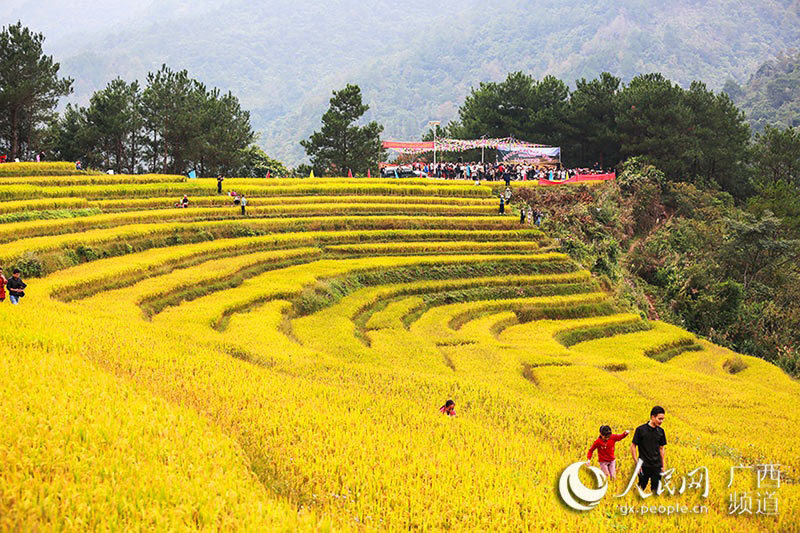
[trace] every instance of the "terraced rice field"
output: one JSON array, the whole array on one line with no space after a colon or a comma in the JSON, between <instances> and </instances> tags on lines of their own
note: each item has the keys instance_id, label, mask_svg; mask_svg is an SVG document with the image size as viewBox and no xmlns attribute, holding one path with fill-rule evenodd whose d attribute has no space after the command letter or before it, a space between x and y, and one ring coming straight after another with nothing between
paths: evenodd
<instances>
[{"instance_id":1,"label":"terraced rice field","mask_svg":"<svg viewBox=\"0 0 800 533\"><path fill-rule=\"evenodd\" d=\"M168 176L73 176L68 167L1 165L0 170L0 265L25 267L28 288L20 306L0 305L0 429L0 530L125 529L351 530L594 531L796 531L800 516L800 430L794 422L800 385L765 361L728 352L669 324L646 321L620 304L537 229L520 224L513 209L499 216L492 184L380 179L225 180L225 189L246 193L250 203L245 217L227 196L216 196L216 181ZM623 516L617 506L643 503L633 492L620 499L633 470L626 439L616 447L620 474L596 509L581 514L563 506L555 486L564 467L582 459L602 423L619 432L643 424L655 403L666 407L667 461L677 479L700 465L709 469L710 494L704 499L696 491L658 497L658 504L706 505L706 513ZM782 464L778 514L729 515L731 465ZM445 417L437 411L447 398L455 400L458 417ZM171 207L184 194L190 195L190 209Z\"/></svg>"}]
</instances>

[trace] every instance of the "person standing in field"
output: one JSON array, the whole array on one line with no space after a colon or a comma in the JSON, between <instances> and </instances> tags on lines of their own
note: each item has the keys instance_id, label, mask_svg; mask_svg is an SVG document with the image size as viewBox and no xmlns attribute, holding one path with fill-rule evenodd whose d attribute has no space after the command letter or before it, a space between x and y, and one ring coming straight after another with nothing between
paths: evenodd
<instances>
[{"instance_id":1,"label":"person standing in field","mask_svg":"<svg viewBox=\"0 0 800 533\"><path fill-rule=\"evenodd\" d=\"M520 210L520 224L524 224L525 222L525 209L523 206Z\"/></svg>"},{"instance_id":2,"label":"person standing in field","mask_svg":"<svg viewBox=\"0 0 800 533\"><path fill-rule=\"evenodd\" d=\"M448 399L442 407L440 407L439 412L448 416L456 416L455 409L455 403L452 399Z\"/></svg>"},{"instance_id":3,"label":"person standing in field","mask_svg":"<svg viewBox=\"0 0 800 533\"><path fill-rule=\"evenodd\" d=\"M626 430L620 434L613 434L609 425L604 425L600 427L600 435L591 446L587 455L587 465L591 464L592 455L595 448L598 453L598 461L601 469L606 476L613 480L616 476L615 443L627 437L630 431Z\"/></svg>"},{"instance_id":4,"label":"person standing in field","mask_svg":"<svg viewBox=\"0 0 800 533\"><path fill-rule=\"evenodd\" d=\"M0 267L0 303L4 302L6 296L6 292L5 290L7 281L8 281L6 277L4 276L2 267L1 269Z\"/></svg>"},{"instance_id":5,"label":"person standing in field","mask_svg":"<svg viewBox=\"0 0 800 533\"><path fill-rule=\"evenodd\" d=\"M242 215L246 215L246 210L247 200L244 195L243 193L240 198L240 202L241 212Z\"/></svg>"},{"instance_id":6,"label":"person standing in field","mask_svg":"<svg viewBox=\"0 0 800 533\"><path fill-rule=\"evenodd\" d=\"M222 175L218 175L216 179L217 179L217 192L218 194L222 194L222 183L224 179Z\"/></svg>"},{"instance_id":7,"label":"person standing in field","mask_svg":"<svg viewBox=\"0 0 800 533\"><path fill-rule=\"evenodd\" d=\"M10 302L15 305L19 303L19 299L25 295L24 290L27 286L21 278L21 272L18 268L14 268L12 275L12 278L7 280L6 286L8 289Z\"/></svg>"},{"instance_id":8,"label":"person standing in field","mask_svg":"<svg viewBox=\"0 0 800 533\"><path fill-rule=\"evenodd\" d=\"M501 194L500 198L499 211L500 214L504 214L505 206L505 200L503 196Z\"/></svg>"},{"instance_id":9,"label":"person standing in field","mask_svg":"<svg viewBox=\"0 0 800 533\"><path fill-rule=\"evenodd\" d=\"M653 493L657 493L661 475L665 469L665 451L666 441L665 432L661 427L665 417L665 409L660 406L655 406L651 409L649 422L636 428L630 448L634 464L641 460L643 465L638 475L638 485L643 491L649 482Z\"/></svg>"}]
</instances>

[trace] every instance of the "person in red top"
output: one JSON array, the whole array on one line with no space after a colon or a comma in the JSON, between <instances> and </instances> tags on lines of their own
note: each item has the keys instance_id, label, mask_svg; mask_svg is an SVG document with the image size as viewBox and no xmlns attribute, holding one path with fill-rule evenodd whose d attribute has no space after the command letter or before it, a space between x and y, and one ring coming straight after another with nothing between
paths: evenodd
<instances>
[{"instance_id":1,"label":"person in red top","mask_svg":"<svg viewBox=\"0 0 800 533\"><path fill-rule=\"evenodd\" d=\"M597 438L590 448L587 455L587 465L591 463L592 454L596 448L598 452L598 459L601 470L611 479L615 479L616 470L615 451L615 443L625 438L629 433L628 429L621 434L612 434L611 428L607 425L600 426L600 437Z\"/></svg>"},{"instance_id":2,"label":"person in red top","mask_svg":"<svg viewBox=\"0 0 800 533\"><path fill-rule=\"evenodd\" d=\"M440 413L445 414L449 416L456 416L455 409L455 402L449 398L443 406L439 408Z\"/></svg>"},{"instance_id":3,"label":"person in red top","mask_svg":"<svg viewBox=\"0 0 800 533\"><path fill-rule=\"evenodd\" d=\"M2 303L5 299L6 295L5 288L7 281L3 273L3 269L1 267L0 269L0 303Z\"/></svg>"}]
</instances>

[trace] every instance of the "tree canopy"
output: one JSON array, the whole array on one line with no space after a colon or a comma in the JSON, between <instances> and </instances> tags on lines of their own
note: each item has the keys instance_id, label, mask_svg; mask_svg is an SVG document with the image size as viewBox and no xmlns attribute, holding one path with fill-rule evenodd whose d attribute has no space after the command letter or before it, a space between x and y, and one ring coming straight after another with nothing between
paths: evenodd
<instances>
[{"instance_id":1,"label":"tree canopy","mask_svg":"<svg viewBox=\"0 0 800 533\"><path fill-rule=\"evenodd\" d=\"M133 172L146 169L153 172L182 173L194 168L202 175L229 174L246 167L249 157L245 150L256 138L250 124L249 112L242 109L237 98L230 93L223 94L219 89L209 89L203 84L189 77L187 71L173 71L165 65L157 71L148 74L146 86L142 90L136 81L128 83L118 78L93 95L87 108L68 106L51 131L53 149L58 157L71 160L82 159L90 165L113 169L117 172Z\"/></svg>"},{"instance_id":2,"label":"tree canopy","mask_svg":"<svg viewBox=\"0 0 800 533\"><path fill-rule=\"evenodd\" d=\"M370 107L362 102L361 90L357 85L348 84L343 89L333 92L329 109L322 115L322 128L311 135L309 139L301 142L311 160L313 168L320 175L326 174L345 175L349 171L360 174L366 173L367 169L376 167L383 153L380 135L383 130L382 126L373 121L363 126L358 126L357 122Z\"/></svg>"},{"instance_id":3,"label":"tree canopy","mask_svg":"<svg viewBox=\"0 0 800 533\"><path fill-rule=\"evenodd\" d=\"M786 182L800 189L800 129L792 128L780 129L767 125L762 133L756 135L753 150L753 160L756 179L760 185L773 184L780 182Z\"/></svg>"},{"instance_id":4,"label":"tree canopy","mask_svg":"<svg viewBox=\"0 0 800 533\"><path fill-rule=\"evenodd\" d=\"M61 65L43 53L44 36L40 33L33 33L19 22L0 29L0 146L9 152L12 159L37 152L41 149L44 128L44 124L53 118L55 108L60 97L71 93L73 80L69 78L59 78L58 73Z\"/></svg>"},{"instance_id":5,"label":"tree canopy","mask_svg":"<svg viewBox=\"0 0 800 533\"><path fill-rule=\"evenodd\" d=\"M715 93L698 81L685 90L658 73L637 75L627 85L607 72L592 80L579 79L573 92L563 81L550 76L537 80L521 72L513 72L500 83L482 83L471 91L459 110L459 122L449 124L445 131L463 138L512 136L534 142L561 146L563 162L569 166L588 167L599 161L608 167L617 165L629 157L642 156L664 171L669 180L711 182L741 199L747 195L749 186L745 165L750 132L743 114L725 93Z\"/></svg>"}]
</instances>

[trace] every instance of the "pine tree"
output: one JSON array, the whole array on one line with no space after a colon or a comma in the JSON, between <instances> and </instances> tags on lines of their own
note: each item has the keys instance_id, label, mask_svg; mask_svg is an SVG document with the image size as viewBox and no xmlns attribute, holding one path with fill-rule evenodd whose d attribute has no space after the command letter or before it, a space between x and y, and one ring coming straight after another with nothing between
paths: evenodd
<instances>
[{"instance_id":1,"label":"pine tree","mask_svg":"<svg viewBox=\"0 0 800 533\"><path fill-rule=\"evenodd\" d=\"M348 168L355 172L363 172L368 168L376 166L383 153L380 137L383 127L374 121L360 127L355 124L369 108L362 100L360 88L356 85L348 84L344 89L333 92L329 108L322 117L322 130L313 133L309 139L301 142L312 162L313 167L318 174L346 175Z\"/></svg>"},{"instance_id":2,"label":"pine tree","mask_svg":"<svg viewBox=\"0 0 800 533\"><path fill-rule=\"evenodd\" d=\"M44 124L53 118L53 112L59 98L72 92L72 78L58 78L59 63L54 62L52 56L44 55L42 46L44 39L44 35L33 33L19 22L4 28L0 32L0 140L10 152L11 159L22 156L26 152L31 152L36 148L35 144Z\"/></svg>"},{"instance_id":3,"label":"pine tree","mask_svg":"<svg viewBox=\"0 0 800 533\"><path fill-rule=\"evenodd\" d=\"M90 163L114 168L118 174L126 170L133 172L131 153L135 151L135 144L141 125L138 104L140 94L138 82L127 83L118 78L111 81L106 88L95 93L91 98L89 107L86 112L87 124L87 140L94 150L94 157L90 158Z\"/></svg>"}]
</instances>

